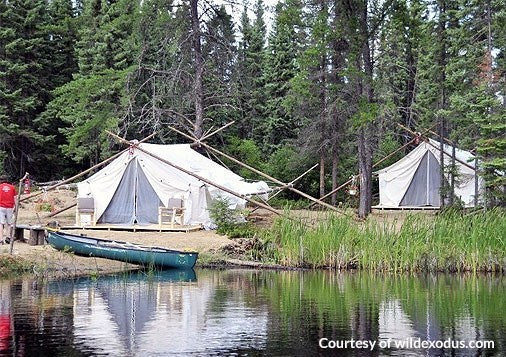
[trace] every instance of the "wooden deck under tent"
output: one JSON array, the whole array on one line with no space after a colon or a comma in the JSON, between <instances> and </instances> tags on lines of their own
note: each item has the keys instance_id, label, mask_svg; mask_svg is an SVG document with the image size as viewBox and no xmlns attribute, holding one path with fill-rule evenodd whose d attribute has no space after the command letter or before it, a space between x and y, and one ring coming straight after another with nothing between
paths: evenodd
<instances>
[{"instance_id":1,"label":"wooden deck under tent","mask_svg":"<svg viewBox=\"0 0 506 357\"><path fill-rule=\"evenodd\" d=\"M140 231L147 231L170 232L186 232L186 233L200 230L203 227L200 225L161 225L157 224L141 225L134 224L134 225L106 224L101 224L99 223L95 225L77 226L64 226L59 228L66 230L97 230L120 231L131 231L135 232Z\"/></svg>"}]
</instances>

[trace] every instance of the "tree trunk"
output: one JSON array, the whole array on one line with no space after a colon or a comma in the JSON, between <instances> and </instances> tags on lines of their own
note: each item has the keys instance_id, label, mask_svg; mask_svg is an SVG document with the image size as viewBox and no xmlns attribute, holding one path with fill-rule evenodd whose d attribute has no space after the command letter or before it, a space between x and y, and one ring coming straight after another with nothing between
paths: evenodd
<instances>
[{"instance_id":1,"label":"tree trunk","mask_svg":"<svg viewBox=\"0 0 506 357\"><path fill-rule=\"evenodd\" d=\"M320 193L320 197L323 197L325 194L325 155L323 151L321 151L320 154L320 187L319 185Z\"/></svg>"},{"instance_id":2,"label":"tree trunk","mask_svg":"<svg viewBox=\"0 0 506 357\"><path fill-rule=\"evenodd\" d=\"M374 128L372 123L364 123L359 133L358 144L359 168L360 192L358 214L360 218L366 218L371 211L372 201L372 162L373 146L372 144ZM359 16L361 34L363 34L363 40L361 57L363 62L363 71L366 73L362 80L361 92L361 97L366 99L371 105L374 101L374 95L372 86L373 76L373 64L371 56L371 51L368 34L369 34L367 22L367 1L363 1Z\"/></svg>"},{"instance_id":3,"label":"tree trunk","mask_svg":"<svg viewBox=\"0 0 506 357\"><path fill-rule=\"evenodd\" d=\"M446 66L446 43L445 45L446 37L446 0L438 0L439 9L438 30L438 41L440 46L441 46L438 60L439 74L439 98L438 109L446 109L446 92L445 88L446 72L445 74ZM444 145L443 141L446 135L445 128L446 124L444 114L439 117L440 155L440 206L442 209L445 205L446 193L446 183L444 171L444 155L443 151Z\"/></svg>"},{"instance_id":4,"label":"tree trunk","mask_svg":"<svg viewBox=\"0 0 506 357\"><path fill-rule=\"evenodd\" d=\"M326 55L325 51L320 54L320 64L319 68L320 74L320 111L320 125L321 129L320 138L320 197L323 197L325 194L325 168L326 146L325 142L327 138L327 104L327 64ZM321 11L326 13L326 5L325 0L321 0Z\"/></svg>"},{"instance_id":5,"label":"tree trunk","mask_svg":"<svg viewBox=\"0 0 506 357\"><path fill-rule=\"evenodd\" d=\"M190 0L191 14L191 20L193 36L193 47L195 59L195 63L194 98L195 112L194 135L197 139L203 136L203 120L204 116L203 95L203 61L201 45L201 35L200 24L198 14L198 0Z\"/></svg>"},{"instance_id":6,"label":"tree trunk","mask_svg":"<svg viewBox=\"0 0 506 357\"><path fill-rule=\"evenodd\" d=\"M333 142L332 147L332 190L336 190L334 189L337 188L338 182L338 161L339 163L338 157L337 142ZM335 206L337 202L337 192L336 192L331 195L331 203L334 207Z\"/></svg>"},{"instance_id":7,"label":"tree trunk","mask_svg":"<svg viewBox=\"0 0 506 357\"><path fill-rule=\"evenodd\" d=\"M359 181L360 187L358 216L361 218L366 218L371 211L372 201L372 146L370 140L370 136L368 133L368 128L361 128L359 133L358 142L359 170Z\"/></svg>"}]
</instances>

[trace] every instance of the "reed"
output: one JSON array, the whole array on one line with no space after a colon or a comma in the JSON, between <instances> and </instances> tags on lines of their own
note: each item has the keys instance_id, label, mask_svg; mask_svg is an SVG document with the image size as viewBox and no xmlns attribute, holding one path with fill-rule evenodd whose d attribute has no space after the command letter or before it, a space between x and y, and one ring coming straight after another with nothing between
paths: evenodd
<instances>
[{"instance_id":1,"label":"reed","mask_svg":"<svg viewBox=\"0 0 506 357\"><path fill-rule=\"evenodd\" d=\"M351 218L331 215L310 228L298 220L279 218L271 228L261 233L265 246L271 247L264 253L264 259L281 265L312 268L359 269L400 272L427 271L456 272L467 271L506 272L506 216L503 210L498 209L470 216L464 216L458 211L451 211L435 216L416 214L408 215L400 227L395 223L380 223L371 219L365 222L357 222Z\"/></svg>"}]
</instances>

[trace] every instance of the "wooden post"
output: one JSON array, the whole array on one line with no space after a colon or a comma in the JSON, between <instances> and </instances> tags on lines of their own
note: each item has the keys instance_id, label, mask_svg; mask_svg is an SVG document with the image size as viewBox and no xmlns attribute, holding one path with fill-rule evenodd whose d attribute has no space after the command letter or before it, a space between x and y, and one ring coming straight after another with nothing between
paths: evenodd
<instances>
[{"instance_id":1,"label":"wooden post","mask_svg":"<svg viewBox=\"0 0 506 357\"><path fill-rule=\"evenodd\" d=\"M25 174L19 181L17 199L16 197L15 205L14 218L13 223L10 229L9 236L10 241L9 254L12 255L13 253L13 248L15 236L15 233L20 202L21 191L23 182L29 175L30 174L26 173Z\"/></svg>"},{"instance_id":2,"label":"wooden post","mask_svg":"<svg viewBox=\"0 0 506 357\"><path fill-rule=\"evenodd\" d=\"M174 168L200 180L208 184L232 195L245 200L253 204L266 209L278 215L285 216L277 211L271 207L255 200L233 191L219 184L213 182L207 179L184 168L154 154L137 146L136 149ZM106 130L107 133L121 142L126 144L130 143L128 141L122 138L111 132Z\"/></svg>"},{"instance_id":3,"label":"wooden post","mask_svg":"<svg viewBox=\"0 0 506 357\"><path fill-rule=\"evenodd\" d=\"M254 168L226 154L216 149L205 143L201 142L200 141L200 145L218 154L223 156L237 164L246 168L253 172L274 182L282 186L286 186L286 183L283 182ZM286 187L290 190L298 194L303 197L342 214L337 208L333 206L315 198L293 187ZM188 135L175 128L168 126L168 128L174 131L191 140L195 141L195 139Z\"/></svg>"},{"instance_id":4,"label":"wooden post","mask_svg":"<svg viewBox=\"0 0 506 357\"><path fill-rule=\"evenodd\" d=\"M106 159L90 168L59 183L48 187L45 191L41 191L31 195L23 198L21 201L25 201L38 196L45 192L55 189L58 187L68 183L106 164L115 159L125 152L126 152L130 149L128 148ZM154 133L135 144L130 143L135 146L143 142L148 140L156 135L158 133Z\"/></svg>"},{"instance_id":5,"label":"wooden post","mask_svg":"<svg viewBox=\"0 0 506 357\"><path fill-rule=\"evenodd\" d=\"M445 186L444 163L444 144L443 140L444 136L444 126L443 119L441 119L439 123L439 138L440 143L439 147L440 153L440 202L440 208L444 208L445 204L446 193L445 190Z\"/></svg>"}]
</instances>

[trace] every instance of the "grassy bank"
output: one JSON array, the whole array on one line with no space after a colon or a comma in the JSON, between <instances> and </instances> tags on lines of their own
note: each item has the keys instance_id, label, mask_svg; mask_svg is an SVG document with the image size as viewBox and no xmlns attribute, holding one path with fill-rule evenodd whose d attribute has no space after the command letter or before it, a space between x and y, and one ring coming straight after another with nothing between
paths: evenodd
<instances>
[{"instance_id":1,"label":"grassy bank","mask_svg":"<svg viewBox=\"0 0 506 357\"><path fill-rule=\"evenodd\" d=\"M34 265L33 263L27 260L20 257L13 256L2 254L0 256L0 278L7 277L16 276L27 273L32 272Z\"/></svg>"},{"instance_id":2,"label":"grassy bank","mask_svg":"<svg viewBox=\"0 0 506 357\"><path fill-rule=\"evenodd\" d=\"M471 271L487 271L506 272L506 216L503 210L496 210L464 217L460 212L448 212L434 217L414 214L407 217L399 229L397 222L387 223L379 223L372 220L360 223L351 218L331 216L311 228L297 220L281 219L275 222L272 228L262 232L263 250L259 252L263 259L282 265L313 268L364 269L375 271L441 271L448 272Z\"/></svg>"}]
</instances>

